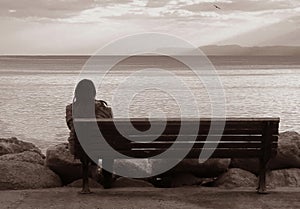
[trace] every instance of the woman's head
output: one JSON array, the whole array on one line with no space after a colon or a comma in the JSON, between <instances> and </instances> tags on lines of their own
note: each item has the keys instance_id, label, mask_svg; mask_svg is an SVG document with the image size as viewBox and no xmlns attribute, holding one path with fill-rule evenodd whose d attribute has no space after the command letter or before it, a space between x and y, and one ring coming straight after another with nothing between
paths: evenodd
<instances>
[{"instance_id":1,"label":"woman's head","mask_svg":"<svg viewBox=\"0 0 300 209\"><path fill-rule=\"evenodd\" d=\"M96 94L96 89L93 82L92 81L87 79L82 79L77 85L75 89L74 97L74 101L80 102L81 101L89 102L90 101L94 101Z\"/></svg>"}]
</instances>

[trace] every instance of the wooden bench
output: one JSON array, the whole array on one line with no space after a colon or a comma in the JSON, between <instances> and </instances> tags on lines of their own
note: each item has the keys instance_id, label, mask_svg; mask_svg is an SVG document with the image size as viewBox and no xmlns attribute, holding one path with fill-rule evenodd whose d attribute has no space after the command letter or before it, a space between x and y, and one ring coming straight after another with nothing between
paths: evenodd
<instances>
[{"instance_id":1,"label":"wooden bench","mask_svg":"<svg viewBox=\"0 0 300 209\"><path fill-rule=\"evenodd\" d=\"M176 157L176 152L183 149L188 149L187 155L183 158L194 158L198 159L201 152L215 149L209 158L258 158L260 162L259 174L258 193L266 193L266 177L267 165L270 159L276 155L278 138L279 118L237 118L215 119L180 119L172 118L164 120L155 119L151 120L151 127L148 119L136 118L130 119L98 119L97 122L102 134L109 145L119 152L125 155L136 158L147 158L155 156L166 151L176 142L177 146L171 150L174 150L174 155L170 157ZM95 120L85 119L78 119L75 121L84 126L89 126L91 122L95 123ZM163 132L156 133L155 131L150 134L146 131L150 128L155 128L164 127ZM133 125L139 131L138 135L136 132L126 128ZM105 179L110 182L111 174L105 171ZM125 128L125 133L120 134L116 126ZM102 163L110 162L105 156ZM157 138L153 141L147 140L152 137ZM180 133L180 128L184 126L184 131ZM195 143L191 147L191 140ZM198 130L194 133L195 126ZM212 122L214 125L210 131ZM208 134L211 137L207 138Z\"/></svg>"}]
</instances>

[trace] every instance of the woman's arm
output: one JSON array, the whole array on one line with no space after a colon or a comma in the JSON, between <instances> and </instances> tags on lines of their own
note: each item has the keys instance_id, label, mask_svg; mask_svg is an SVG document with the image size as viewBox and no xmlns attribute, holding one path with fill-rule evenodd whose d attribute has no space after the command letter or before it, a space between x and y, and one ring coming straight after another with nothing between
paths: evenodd
<instances>
[{"instance_id":1,"label":"woman's arm","mask_svg":"<svg viewBox=\"0 0 300 209\"><path fill-rule=\"evenodd\" d=\"M69 129L71 130L73 126L72 110L72 104L70 104L66 106L66 122Z\"/></svg>"}]
</instances>

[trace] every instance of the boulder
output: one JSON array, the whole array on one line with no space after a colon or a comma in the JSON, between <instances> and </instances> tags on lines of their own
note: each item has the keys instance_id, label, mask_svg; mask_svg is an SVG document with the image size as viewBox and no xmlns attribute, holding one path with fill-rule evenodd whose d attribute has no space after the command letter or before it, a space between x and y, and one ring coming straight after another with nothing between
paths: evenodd
<instances>
[{"instance_id":1,"label":"boulder","mask_svg":"<svg viewBox=\"0 0 300 209\"><path fill-rule=\"evenodd\" d=\"M82 167L81 163L79 159L74 159L74 157L70 152L68 147L68 143L61 143L48 148L46 152L46 156L45 165L48 167L57 174L59 175L64 185L65 185L69 184L78 179L82 178ZM94 179L98 178L97 170L97 166L90 166L89 175L91 177Z\"/></svg>"},{"instance_id":2,"label":"boulder","mask_svg":"<svg viewBox=\"0 0 300 209\"><path fill-rule=\"evenodd\" d=\"M190 173L198 177L215 177L227 171L230 164L230 159L209 159L203 163L199 163L199 159L184 159L173 168L165 173L168 175L176 173ZM162 166L164 164L160 165L157 163L168 163L168 160L156 160L152 161L152 168L154 172L157 165Z\"/></svg>"},{"instance_id":3,"label":"boulder","mask_svg":"<svg viewBox=\"0 0 300 209\"><path fill-rule=\"evenodd\" d=\"M44 162L45 156L40 154L40 153L29 151L24 151L24 152L13 154L7 154L0 156L0 160L5 161L11 160L24 162L28 162L30 163L44 165Z\"/></svg>"},{"instance_id":4,"label":"boulder","mask_svg":"<svg viewBox=\"0 0 300 209\"><path fill-rule=\"evenodd\" d=\"M82 177L82 168L80 160L76 159L74 159L74 157L69 151L68 147L68 143L62 143L48 148L46 152L46 160L45 164L53 171L60 176L60 177L65 185L66 185Z\"/></svg>"},{"instance_id":5,"label":"boulder","mask_svg":"<svg viewBox=\"0 0 300 209\"><path fill-rule=\"evenodd\" d=\"M271 187L300 187L300 169L298 168L289 168L291 169L274 170L268 173L267 178L267 185Z\"/></svg>"},{"instance_id":6,"label":"boulder","mask_svg":"<svg viewBox=\"0 0 300 209\"><path fill-rule=\"evenodd\" d=\"M213 184L213 186L220 187L228 188L243 187L256 187L257 185L257 177L253 174L250 172L237 168L233 168L231 169L230 169L225 173L220 176Z\"/></svg>"},{"instance_id":7,"label":"boulder","mask_svg":"<svg viewBox=\"0 0 300 209\"><path fill-rule=\"evenodd\" d=\"M178 187L187 186L198 185L202 183L202 179L200 178L195 177L193 174L187 173L179 173L172 176L171 187Z\"/></svg>"},{"instance_id":8,"label":"boulder","mask_svg":"<svg viewBox=\"0 0 300 209\"><path fill-rule=\"evenodd\" d=\"M276 157L270 160L269 164L269 168L272 170L282 169L287 168L300 168L300 134L299 134L295 132L288 131L290 132L284 132L279 135L278 147L278 151ZM232 159L230 167L235 168L241 168L245 170L249 171L255 174L258 174L259 166L259 160L257 159Z\"/></svg>"},{"instance_id":9,"label":"boulder","mask_svg":"<svg viewBox=\"0 0 300 209\"><path fill-rule=\"evenodd\" d=\"M93 179L89 178L89 184L90 188L103 188L103 186L99 183ZM82 186L82 179L79 179L67 185L69 187L74 187L81 188Z\"/></svg>"},{"instance_id":10,"label":"boulder","mask_svg":"<svg viewBox=\"0 0 300 209\"><path fill-rule=\"evenodd\" d=\"M121 178L115 179L117 180L113 182L112 187L152 187L154 186L150 183L146 181L138 179L134 179L123 177L119 177Z\"/></svg>"},{"instance_id":11,"label":"boulder","mask_svg":"<svg viewBox=\"0 0 300 209\"><path fill-rule=\"evenodd\" d=\"M127 159L116 159L118 160L114 160L114 170L116 173L117 174L123 174L123 176L138 177L142 177L149 176L151 173L151 165L150 165L148 160L146 159L135 159L131 160Z\"/></svg>"},{"instance_id":12,"label":"boulder","mask_svg":"<svg viewBox=\"0 0 300 209\"><path fill-rule=\"evenodd\" d=\"M233 158L231 161L230 168L239 168L250 172L256 175L258 175L259 171L259 159L257 158Z\"/></svg>"},{"instance_id":13,"label":"boulder","mask_svg":"<svg viewBox=\"0 0 300 209\"><path fill-rule=\"evenodd\" d=\"M57 187L61 186L61 181L59 177L52 171L48 168L42 165L26 162L11 160L4 161L0 159L0 190L17 189L33 189L42 188Z\"/></svg>"},{"instance_id":14,"label":"boulder","mask_svg":"<svg viewBox=\"0 0 300 209\"><path fill-rule=\"evenodd\" d=\"M272 170L278 169L291 168L300 168L300 135L296 132L284 132L279 135L279 139L278 152L275 158L271 160L269 165Z\"/></svg>"},{"instance_id":15,"label":"boulder","mask_svg":"<svg viewBox=\"0 0 300 209\"><path fill-rule=\"evenodd\" d=\"M154 178L151 181L154 186L162 188L178 187L187 186L198 185L202 184L203 180L202 178L195 177L193 174L189 173L176 173L178 174L174 174L167 176L163 176Z\"/></svg>"},{"instance_id":16,"label":"boulder","mask_svg":"<svg viewBox=\"0 0 300 209\"><path fill-rule=\"evenodd\" d=\"M31 143L22 141L17 139L16 137L13 137L9 138L0 138L0 156L2 155L9 154L20 153L26 151L32 151L41 154L41 150Z\"/></svg>"}]
</instances>

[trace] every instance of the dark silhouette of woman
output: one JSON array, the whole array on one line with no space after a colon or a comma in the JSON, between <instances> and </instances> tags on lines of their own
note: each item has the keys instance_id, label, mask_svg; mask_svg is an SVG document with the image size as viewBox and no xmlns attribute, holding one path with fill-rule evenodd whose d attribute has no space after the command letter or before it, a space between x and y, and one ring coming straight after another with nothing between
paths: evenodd
<instances>
[{"instance_id":1,"label":"dark silhouette of woman","mask_svg":"<svg viewBox=\"0 0 300 209\"><path fill-rule=\"evenodd\" d=\"M111 118L113 117L112 113L111 108L107 107L107 102L100 100L95 100L96 94L96 89L92 81L87 79L83 79L76 86L74 94L73 103L66 106L66 120L68 127L70 130L70 134L68 139L69 143L69 147L71 154L73 154L75 159L80 159L82 165L83 177L82 189L81 193L85 194L90 193L89 185L88 180L88 175L89 165L91 164L96 165L88 156L84 151L80 144L75 131L73 122L73 118L78 118L82 117L87 118ZM104 187L109 188L111 185L104 185ZM74 110L74 115L72 114L72 110ZM110 184L110 181L105 183Z\"/></svg>"}]
</instances>

